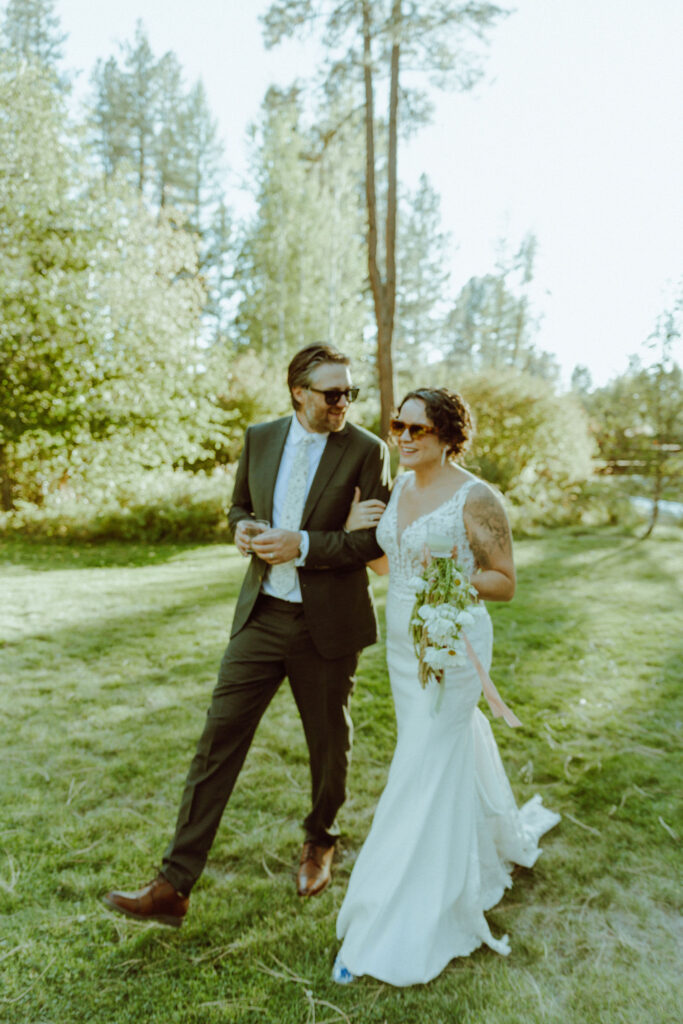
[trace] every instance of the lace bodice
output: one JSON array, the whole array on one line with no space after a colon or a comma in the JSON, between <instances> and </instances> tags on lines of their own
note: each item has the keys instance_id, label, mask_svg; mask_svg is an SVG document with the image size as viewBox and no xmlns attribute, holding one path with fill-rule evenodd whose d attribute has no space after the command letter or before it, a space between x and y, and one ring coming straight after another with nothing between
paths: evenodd
<instances>
[{"instance_id":1,"label":"lace bodice","mask_svg":"<svg viewBox=\"0 0 683 1024\"><path fill-rule=\"evenodd\" d=\"M410 474L404 473L396 479L390 500L377 528L377 541L388 556L390 571L390 584L393 595L414 599L414 591L407 585L410 578L422 572L422 551L429 535L447 536L458 549L458 562L470 576L476 567L467 536L463 516L463 510L468 491L479 481L475 477L465 481L452 496L436 508L418 517L406 526L399 540L397 515L399 499L403 485Z\"/></svg>"}]
</instances>

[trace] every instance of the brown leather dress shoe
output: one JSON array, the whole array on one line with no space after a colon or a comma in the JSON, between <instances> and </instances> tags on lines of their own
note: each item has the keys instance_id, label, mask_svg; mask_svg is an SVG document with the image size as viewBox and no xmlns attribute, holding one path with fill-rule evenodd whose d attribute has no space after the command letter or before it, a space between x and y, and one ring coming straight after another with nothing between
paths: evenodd
<instances>
[{"instance_id":1,"label":"brown leather dress shoe","mask_svg":"<svg viewBox=\"0 0 683 1024\"><path fill-rule=\"evenodd\" d=\"M327 846L319 845L311 841L306 841L303 845L297 879L297 891L300 896L311 896L322 892L328 884L331 878L331 866L334 854L335 845Z\"/></svg>"},{"instance_id":2,"label":"brown leather dress shoe","mask_svg":"<svg viewBox=\"0 0 683 1024\"><path fill-rule=\"evenodd\" d=\"M104 903L110 908L127 916L144 921L154 921L174 927L180 927L187 912L190 898L179 893L162 874L158 874L149 884L135 892L112 891L102 897Z\"/></svg>"}]
</instances>

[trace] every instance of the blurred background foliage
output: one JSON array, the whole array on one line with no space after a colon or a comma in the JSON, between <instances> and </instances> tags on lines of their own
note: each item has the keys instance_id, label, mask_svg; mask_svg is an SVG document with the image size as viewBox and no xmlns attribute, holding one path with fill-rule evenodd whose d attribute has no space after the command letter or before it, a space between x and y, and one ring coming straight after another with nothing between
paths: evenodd
<instances>
[{"instance_id":1,"label":"blurred background foliage","mask_svg":"<svg viewBox=\"0 0 683 1024\"><path fill-rule=\"evenodd\" d=\"M377 431L380 413L374 315L365 248L365 160L363 115L332 87L305 96L300 85L268 91L251 135L253 214L240 222L228 209L222 187L226 161L201 83L187 84L176 54L154 55L141 23L133 39L92 70L88 105L76 113L70 100L70 71L62 67L60 27L53 0L9 0L0 16L0 531L78 539L201 540L224 537L234 466L246 425L289 411L285 368L294 351L313 340L326 339L349 353L362 394L352 413L356 422ZM540 320L530 297L537 241L531 233L516 243L502 240L496 265L453 295L444 269L447 240L441 229L439 199L425 174L414 192L399 187L393 369L396 395L420 384L443 384L461 390L472 406L479 431L465 464L504 492L515 528L633 521L633 497L650 496L648 532L654 529L663 501L679 499L683 464L683 378L675 357L683 305L680 289L623 375L596 389L585 367L575 368L570 393L561 393L556 360L535 345ZM386 159L386 126L377 119L378 161Z\"/></svg>"}]
</instances>

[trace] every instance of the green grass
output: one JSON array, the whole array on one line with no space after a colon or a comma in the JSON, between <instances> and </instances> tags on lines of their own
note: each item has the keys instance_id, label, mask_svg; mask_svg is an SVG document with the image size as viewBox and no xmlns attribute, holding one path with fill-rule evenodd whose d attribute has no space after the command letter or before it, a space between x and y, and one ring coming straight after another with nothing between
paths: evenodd
<instances>
[{"instance_id":1,"label":"green grass","mask_svg":"<svg viewBox=\"0 0 683 1024\"><path fill-rule=\"evenodd\" d=\"M108 913L98 899L111 886L134 887L152 878L173 824L183 779L204 717L244 565L231 547L67 547L11 542L0 557L0 706L3 734L0 744L0 1009L1 1024L270 1022L288 1024L352 1021L356 1024L542 1024L657 1024L677 1020L677 838L683 830L675 802L680 776L681 709L677 687L683 671L683 542L680 531L662 531L644 544L617 532L557 532L518 543L519 589L513 604L492 608L496 633L493 678L526 725L522 731L493 726L519 802L538 792L564 819L544 840L544 854L532 871L518 870L513 888L488 916L495 934L510 932L513 955L504 959L484 948L452 964L430 985L398 990L368 979L342 989L328 979L336 948L335 918L355 854L364 838L389 765L395 727L381 645L363 654L353 708L356 734L344 839L331 888L305 904L296 897L293 878L308 793L307 759L300 724L287 686L281 689L257 734L182 930L137 924ZM384 603L385 582L376 581L378 604Z\"/></svg>"}]
</instances>

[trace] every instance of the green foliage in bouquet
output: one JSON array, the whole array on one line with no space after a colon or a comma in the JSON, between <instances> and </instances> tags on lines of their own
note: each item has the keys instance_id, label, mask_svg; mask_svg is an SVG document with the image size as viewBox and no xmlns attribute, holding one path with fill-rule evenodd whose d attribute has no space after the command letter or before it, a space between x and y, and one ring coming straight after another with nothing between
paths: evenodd
<instances>
[{"instance_id":1,"label":"green foliage in bouquet","mask_svg":"<svg viewBox=\"0 0 683 1024\"><path fill-rule=\"evenodd\" d=\"M475 620L471 609L478 596L467 575L450 557L436 556L425 568L421 576L414 577L413 582L416 597L411 616L411 627L413 643L418 662L418 676L422 686L426 688L431 678L441 682L444 670L466 656L466 650L462 633L464 626Z\"/></svg>"}]
</instances>

